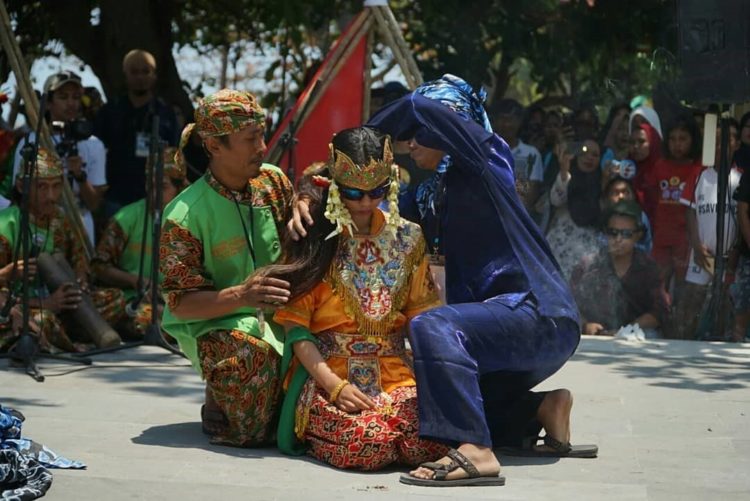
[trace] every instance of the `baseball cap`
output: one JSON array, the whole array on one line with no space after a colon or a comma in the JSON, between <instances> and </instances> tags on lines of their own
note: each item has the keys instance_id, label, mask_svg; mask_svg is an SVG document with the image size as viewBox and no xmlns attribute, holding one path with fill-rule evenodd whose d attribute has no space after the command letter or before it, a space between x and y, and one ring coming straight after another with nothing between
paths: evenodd
<instances>
[{"instance_id":1,"label":"baseball cap","mask_svg":"<svg viewBox=\"0 0 750 501\"><path fill-rule=\"evenodd\" d=\"M57 90L66 84L72 82L83 88L81 78L82 77L71 71L63 71L52 75L47 78L44 84L44 93L53 92Z\"/></svg>"}]
</instances>

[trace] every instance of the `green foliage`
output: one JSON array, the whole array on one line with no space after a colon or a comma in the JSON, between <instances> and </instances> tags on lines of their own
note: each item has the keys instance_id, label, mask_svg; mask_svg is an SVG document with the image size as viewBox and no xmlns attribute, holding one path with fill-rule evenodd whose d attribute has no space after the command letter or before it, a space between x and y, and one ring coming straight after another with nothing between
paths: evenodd
<instances>
[{"instance_id":1,"label":"green foliage","mask_svg":"<svg viewBox=\"0 0 750 501\"><path fill-rule=\"evenodd\" d=\"M674 0L598 0L593 8L579 0L392 0L390 4L426 78L434 78L446 72L458 74L475 84L481 83L489 88L491 97L498 98L509 92L528 100L546 99L589 100L605 103L649 91L655 81L671 77L672 56L675 52ZM227 52L228 65L235 65L249 53L264 55L270 61L263 71L269 84L263 100L266 106L279 106L286 95L280 84L282 76L290 89L299 89L310 67L326 52L346 21L361 9L361 0L159 0L150 3L151 16L170 19L172 39L176 47L191 46L205 56L215 57L218 50ZM32 58L57 50L49 41L63 38L66 28L49 15L43 1L5 0L14 18L16 34L27 57ZM84 14L104 4L106 0L79 0L74 2ZM192 82L189 91L194 95L201 92L199 83ZM144 30L151 25L143 19ZM380 46L375 49L388 56Z\"/></svg>"},{"instance_id":2,"label":"green foliage","mask_svg":"<svg viewBox=\"0 0 750 501\"><path fill-rule=\"evenodd\" d=\"M475 84L481 82L490 87L495 98L503 97L510 84L516 87L527 86L518 93L527 97L559 96L602 101L614 100L637 93L649 91L655 81L665 77L663 66L652 67L653 55L661 46L661 53L674 53L674 0L631 0L627 2L600 0L592 7L581 1L561 2L557 0L480 0L469 2L462 0L401 0L391 3L398 18L404 22L407 39L414 49L426 78L434 78L445 72L460 74ZM512 82L515 76L522 77L521 81Z\"/></svg>"}]
</instances>

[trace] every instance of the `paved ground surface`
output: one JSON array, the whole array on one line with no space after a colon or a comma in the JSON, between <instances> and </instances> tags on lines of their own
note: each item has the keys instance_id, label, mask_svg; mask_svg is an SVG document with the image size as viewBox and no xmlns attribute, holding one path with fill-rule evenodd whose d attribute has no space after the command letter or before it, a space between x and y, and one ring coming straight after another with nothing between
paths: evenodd
<instances>
[{"instance_id":1,"label":"paved ground surface","mask_svg":"<svg viewBox=\"0 0 750 501\"><path fill-rule=\"evenodd\" d=\"M87 471L54 471L54 483L46 498L53 500L210 499L294 500L403 499L605 500L684 499L750 499L750 346L670 341L633 345L599 339L585 339L571 363L544 385L545 389L565 386L575 391L573 441L599 444L601 456L595 460L551 460L500 458L508 480L506 487L486 488L429 489L399 485L397 469L371 475L337 471L307 459L284 457L274 450L244 450L210 446L200 431L198 416L204 386L186 362L152 348L141 348L96 358L95 366L83 370L68 365L41 362L47 381L41 384L0 361L0 402L20 409L28 416L23 433L66 456L88 463Z\"/></svg>"}]
</instances>

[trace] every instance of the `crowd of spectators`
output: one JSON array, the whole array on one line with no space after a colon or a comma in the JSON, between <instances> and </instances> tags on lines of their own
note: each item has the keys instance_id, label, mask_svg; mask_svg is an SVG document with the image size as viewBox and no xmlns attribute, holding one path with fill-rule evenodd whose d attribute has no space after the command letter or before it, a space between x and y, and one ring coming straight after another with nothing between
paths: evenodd
<instances>
[{"instance_id":1,"label":"crowd of spectators","mask_svg":"<svg viewBox=\"0 0 750 501\"><path fill-rule=\"evenodd\" d=\"M750 314L750 274L748 246L750 231L746 204L750 199L750 175L742 176L750 161L750 112L739 123L731 117L719 122L716 138L716 156L709 162L702 162L703 122L701 112L676 113L663 123L655 109L642 105L633 109L627 104L612 105L601 127L596 107L584 106L571 112L532 106L526 109L513 99L502 99L490 107L495 132L505 139L513 153L518 193L529 213L543 231L564 275L574 290L584 321L584 332L594 335L615 334L632 325L650 337L744 340ZM716 256L717 244L716 230L719 179L721 123L729 127L727 150L730 168L727 193L723 256ZM721 259L725 271L721 289L729 312L724 311L726 332L718 332L717 298L711 294L716 262Z\"/></svg>"}]
</instances>

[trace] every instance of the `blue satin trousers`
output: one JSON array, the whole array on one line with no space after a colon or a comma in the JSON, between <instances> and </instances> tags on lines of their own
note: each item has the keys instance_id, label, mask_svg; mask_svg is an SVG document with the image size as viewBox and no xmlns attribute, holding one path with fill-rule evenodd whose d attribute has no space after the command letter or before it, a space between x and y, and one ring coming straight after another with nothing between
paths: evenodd
<instances>
[{"instance_id":1,"label":"blue satin trousers","mask_svg":"<svg viewBox=\"0 0 750 501\"><path fill-rule=\"evenodd\" d=\"M532 420L541 400L530 397L530 390L559 370L575 351L580 340L580 329L575 321L567 318L547 318L539 315L533 295L519 302L510 302L499 296L482 302L447 305L426 312L413 319L410 325L410 341L414 354L414 365L417 382L420 436L450 444L470 443L487 446L493 446L493 437L504 436L508 430L498 429L515 420L514 425L521 430L525 428L524 423L517 423L519 415L528 414L524 419ZM528 409L528 402L534 402L532 411ZM519 413L525 405L527 410Z\"/></svg>"}]
</instances>

